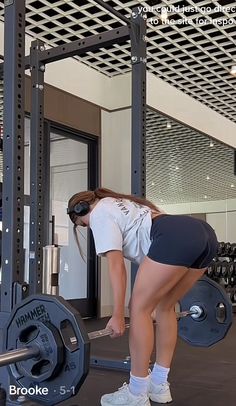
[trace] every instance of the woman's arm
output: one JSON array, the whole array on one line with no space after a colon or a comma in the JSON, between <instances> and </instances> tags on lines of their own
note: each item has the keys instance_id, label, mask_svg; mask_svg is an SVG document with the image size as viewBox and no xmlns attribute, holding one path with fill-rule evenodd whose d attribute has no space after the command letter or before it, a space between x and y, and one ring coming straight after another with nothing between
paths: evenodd
<instances>
[{"instance_id":1,"label":"woman's arm","mask_svg":"<svg viewBox=\"0 0 236 406\"><path fill-rule=\"evenodd\" d=\"M125 299L127 280L126 270L123 256L121 251L114 250L106 253L106 257L108 261L109 273L111 283L113 292L114 307L113 308L113 315L109 322L107 326L113 329L113 333L112 337L116 337L122 335L125 329L124 313L125 303Z\"/></svg>"}]
</instances>

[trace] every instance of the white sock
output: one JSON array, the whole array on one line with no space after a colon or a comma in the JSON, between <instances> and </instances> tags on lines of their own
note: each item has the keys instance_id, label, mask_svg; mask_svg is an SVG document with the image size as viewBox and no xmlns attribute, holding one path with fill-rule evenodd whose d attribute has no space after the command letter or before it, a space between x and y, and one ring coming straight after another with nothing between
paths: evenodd
<instances>
[{"instance_id":1,"label":"white sock","mask_svg":"<svg viewBox=\"0 0 236 406\"><path fill-rule=\"evenodd\" d=\"M151 380L154 384L158 385L159 384L167 383L169 371L170 371L170 368L166 368L155 363L153 369L151 373Z\"/></svg>"},{"instance_id":2,"label":"white sock","mask_svg":"<svg viewBox=\"0 0 236 406\"><path fill-rule=\"evenodd\" d=\"M130 372L130 376L129 389L132 394L136 396L145 395L147 394L150 380L150 375L149 375L146 377L137 377L133 375Z\"/></svg>"}]
</instances>

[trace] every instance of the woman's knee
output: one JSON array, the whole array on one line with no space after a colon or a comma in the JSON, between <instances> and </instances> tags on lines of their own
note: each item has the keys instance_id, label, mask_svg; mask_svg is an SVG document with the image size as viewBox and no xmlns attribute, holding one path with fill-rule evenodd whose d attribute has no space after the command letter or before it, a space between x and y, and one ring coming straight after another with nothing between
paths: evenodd
<instances>
[{"instance_id":1,"label":"woman's knee","mask_svg":"<svg viewBox=\"0 0 236 406\"><path fill-rule=\"evenodd\" d=\"M129 305L129 309L131 317L136 314L139 313L146 313L151 315L156 306L155 302L152 300L151 299L149 300L146 298L142 297L139 295L133 295L130 300Z\"/></svg>"},{"instance_id":2,"label":"woman's knee","mask_svg":"<svg viewBox=\"0 0 236 406\"><path fill-rule=\"evenodd\" d=\"M155 313L152 314L152 318L155 315L155 319L157 323L162 322L160 321L165 320L174 317L176 318L176 315L175 306L166 306L158 305L155 310Z\"/></svg>"}]
</instances>

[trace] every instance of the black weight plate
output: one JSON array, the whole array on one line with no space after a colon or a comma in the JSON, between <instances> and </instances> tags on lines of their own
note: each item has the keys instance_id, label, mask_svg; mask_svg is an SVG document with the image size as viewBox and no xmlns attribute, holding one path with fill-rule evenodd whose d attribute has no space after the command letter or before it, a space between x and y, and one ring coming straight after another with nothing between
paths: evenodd
<instances>
[{"instance_id":1,"label":"black weight plate","mask_svg":"<svg viewBox=\"0 0 236 406\"><path fill-rule=\"evenodd\" d=\"M9 365L9 370L12 380L12 384L25 390L31 388L29 397L41 403L48 405L53 405L69 398L78 392L86 377L89 371L90 345L89 339L82 320L80 314L61 297L57 297L48 295L33 295L23 301L14 308L8 321L5 333L5 350L8 351L14 349L22 331L37 322L49 323L55 327L59 333L64 347L64 364L53 378L44 380L39 382L32 377L23 374L21 370L17 368L17 364ZM37 393L32 394L32 388L38 389ZM40 393L40 390L44 390L44 394Z\"/></svg>"},{"instance_id":2,"label":"black weight plate","mask_svg":"<svg viewBox=\"0 0 236 406\"><path fill-rule=\"evenodd\" d=\"M191 316L187 316L180 319L178 323L179 329L179 336L184 340L193 346L208 347L218 342L224 338L232 324L232 304L223 288L214 281L205 276L194 285L194 286L179 303L180 307L180 311L189 310L194 305L198 306L203 309L204 314L197 319L192 318Z\"/></svg>"}]
</instances>

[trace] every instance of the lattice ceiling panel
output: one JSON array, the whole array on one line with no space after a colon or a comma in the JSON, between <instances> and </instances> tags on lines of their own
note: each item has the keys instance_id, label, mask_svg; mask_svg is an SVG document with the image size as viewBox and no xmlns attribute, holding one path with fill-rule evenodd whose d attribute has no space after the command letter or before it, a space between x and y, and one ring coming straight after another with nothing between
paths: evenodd
<instances>
[{"instance_id":1,"label":"lattice ceiling panel","mask_svg":"<svg viewBox=\"0 0 236 406\"><path fill-rule=\"evenodd\" d=\"M230 75L229 70L236 60L236 10L235 1L229 0L210 1L206 0L169 0L159 1L151 0L147 1L135 0L104 0L125 16L129 17L134 6L142 6L147 9L148 25L148 56L147 67L150 72L208 106L231 120L236 122L236 78ZM124 23L111 15L93 0L27 0L27 15L26 30L32 37L41 39L50 46L55 46L107 30L114 28ZM114 46L108 50L102 49L96 52L89 52L81 58L81 61L109 76L125 73L130 70L130 60L129 43ZM168 20L161 20L163 7L169 7L167 15ZM0 19L3 19L3 0L0 0Z\"/></svg>"},{"instance_id":2,"label":"lattice ceiling panel","mask_svg":"<svg viewBox=\"0 0 236 406\"><path fill-rule=\"evenodd\" d=\"M234 150L227 146L178 123L171 120L153 111L149 110L147 116L147 168L146 172L147 190L147 195L149 199L163 204L171 204L191 202L209 201L231 199L236 198L236 178L234 175Z\"/></svg>"}]
</instances>

